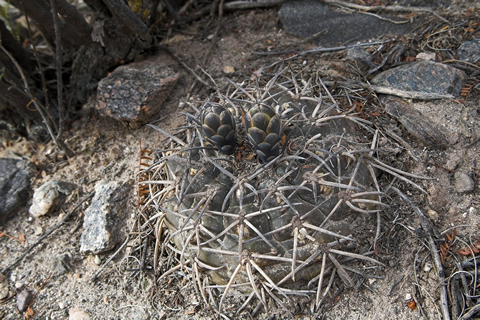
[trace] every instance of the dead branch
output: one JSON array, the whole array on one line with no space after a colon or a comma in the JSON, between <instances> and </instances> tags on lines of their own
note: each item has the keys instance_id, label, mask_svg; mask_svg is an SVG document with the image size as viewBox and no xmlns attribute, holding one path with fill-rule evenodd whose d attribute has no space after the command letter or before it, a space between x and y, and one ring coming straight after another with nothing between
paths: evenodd
<instances>
[{"instance_id":1,"label":"dead branch","mask_svg":"<svg viewBox=\"0 0 480 320\"><path fill-rule=\"evenodd\" d=\"M427 236L428 245L437 271L438 282L440 293L440 305L443 317L444 320L451 320L449 310L447 287L445 276L445 272L433 237L433 231L428 222L427 218L419 208L403 193L396 187L391 188L404 200L408 203L415 212L419 218L422 229L426 232Z\"/></svg>"},{"instance_id":2,"label":"dead branch","mask_svg":"<svg viewBox=\"0 0 480 320\"><path fill-rule=\"evenodd\" d=\"M18 70L21 76L23 82L25 94L29 97L31 101L34 105L44 121L50 136L54 142L68 157L72 157L74 154L66 145L63 141L58 139L54 133L51 127L48 115L44 108L37 100L33 95L29 87L27 79L22 69L18 63L12 55L0 44L0 48L5 54L12 62ZM19 88L16 89L20 90Z\"/></svg>"},{"instance_id":3,"label":"dead branch","mask_svg":"<svg viewBox=\"0 0 480 320\"><path fill-rule=\"evenodd\" d=\"M55 35L55 63L57 83L57 107L59 115L58 116L58 120L57 139L61 139L63 131L63 122L65 114L63 104L63 88L62 69L61 71L62 63L62 55L61 34L59 26L59 21L57 13L57 8L56 4L58 0L50 0L52 14L53 18Z\"/></svg>"},{"instance_id":4,"label":"dead branch","mask_svg":"<svg viewBox=\"0 0 480 320\"><path fill-rule=\"evenodd\" d=\"M115 16L121 24L125 26L131 32L132 36L134 36L140 40L139 42L140 46L146 48L152 45L153 40L146 25L131 11L126 3L122 1L108 0L103 0L109 9Z\"/></svg>"},{"instance_id":5,"label":"dead branch","mask_svg":"<svg viewBox=\"0 0 480 320\"><path fill-rule=\"evenodd\" d=\"M365 12L378 12L382 11L397 12L408 12L425 13L432 14L444 22L449 24L450 22L435 12L432 8L426 7L407 7L398 5L388 6L369 6L352 3L339 0L323 0L322 2L333 5L341 6Z\"/></svg>"},{"instance_id":6,"label":"dead branch","mask_svg":"<svg viewBox=\"0 0 480 320\"><path fill-rule=\"evenodd\" d=\"M453 95L447 94L429 93L417 91L402 90L384 86L370 85L366 86L377 93L393 95L405 98L414 99L428 100L445 99L453 99L454 97Z\"/></svg>"}]
</instances>

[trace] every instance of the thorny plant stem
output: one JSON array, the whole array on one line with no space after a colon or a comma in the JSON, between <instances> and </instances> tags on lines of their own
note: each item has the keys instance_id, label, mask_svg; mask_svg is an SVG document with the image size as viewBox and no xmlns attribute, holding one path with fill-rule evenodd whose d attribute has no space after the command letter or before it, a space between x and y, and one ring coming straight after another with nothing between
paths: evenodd
<instances>
[{"instance_id":1,"label":"thorny plant stem","mask_svg":"<svg viewBox=\"0 0 480 320\"><path fill-rule=\"evenodd\" d=\"M0 44L0 48L7 56L12 62L18 70L24 84L24 92L31 100L34 105L41 116L53 141L68 157L72 157L74 155L72 151L68 148L62 140L57 139L50 125L47 113L42 106L33 95L28 85L28 82L24 73L22 69L18 63L12 55Z\"/></svg>"}]
</instances>

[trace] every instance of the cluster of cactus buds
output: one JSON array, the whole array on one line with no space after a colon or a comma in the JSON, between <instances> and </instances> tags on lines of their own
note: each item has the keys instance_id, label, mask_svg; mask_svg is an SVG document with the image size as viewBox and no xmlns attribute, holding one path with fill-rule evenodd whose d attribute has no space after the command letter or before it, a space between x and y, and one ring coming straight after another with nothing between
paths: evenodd
<instances>
[{"instance_id":1,"label":"cluster of cactus buds","mask_svg":"<svg viewBox=\"0 0 480 320\"><path fill-rule=\"evenodd\" d=\"M220 153L227 154L227 155L232 154L235 148L236 141L235 136L235 121L231 113L226 109L220 106L214 106L202 114L201 122L203 131L209 141L216 146Z\"/></svg>"},{"instance_id":2,"label":"cluster of cactus buds","mask_svg":"<svg viewBox=\"0 0 480 320\"><path fill-rule=\"evenodd\" d=\"M256 105L249 110L245 115L245 127L248 139L253 146L259 158L263 162L269 162L280 154L280 142L282 129L280 117L277 114L271 107L264 105ZM218 148L219 152L229 155L233 153L235 146L235 122L231 113L226 109L220 106L214 106L203 112L201 122L203 131L208 140Z\"/></svg>"},{"instance_id":3,"label":"cluster of cactus buds","mask_svg":"<svg viewBox=\"0 0 480 320\"><path fill-rule=\"evenodd\" d=\"M272 108L265 105L257 105L248 111L245 116L245 123L248 139L253 146L258 156L262 162L268 162L270 161L279 155L280 147L281 131L282 131L280 118Z\"/></svg>"}]
</instances>

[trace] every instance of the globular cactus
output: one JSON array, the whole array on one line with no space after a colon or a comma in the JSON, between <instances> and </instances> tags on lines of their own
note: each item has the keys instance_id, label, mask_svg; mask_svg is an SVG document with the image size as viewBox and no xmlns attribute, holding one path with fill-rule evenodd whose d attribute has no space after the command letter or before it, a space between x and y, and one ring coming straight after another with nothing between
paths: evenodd
<instances>
[{"instance_id":1,"label":"globular cactus","mask_svg":"<svg viewBox=\"0 0 480 320\"><path fill-rule=\"evenodd\" d=\"M214 106L204 111L201 116L201 121L202 129L209 142L215 145L220 152L227 155L232 154L235 148L236 143L235 134L235 121L231 113L226 109L221 106Z\"/></svg>"},{"instance_id":2,"label":"globular cactus","mask_svg":"<svg viewBox=\"0 0 480 320\"><path fill-rule=\"evenodd\" d=\"M417 187L403 172L385 164L377 158L378 133L373 129L371 123L353 115L354 107L344 114L336 107L336 103L329 104L317 95L324 87L321 81L293 81L284 73L279 73L263 88L236 85L237 96L219 97L218 101L229 101L245 111L245 132L239 124L241 117L236 118L224 107L209 100L196 116L201 118L201 129L194 123L182 128L168 139L151 169L151 194L145 201L155 214L157 242L155 246L170 254L168 261L177 261L165 275L180 269L191 273L206 304L221 313L230 293L235 292L245 297L245 303L238 307L238 312L256 301L257 307L272 308L272 303L283 308L288 314L296 299L308 297L311 310L319 310L335 278L346 287L352 287L361 272L351 266L352 262L368 264L370 268L383 265L368 255L369 245L356 240L375 238L374 234L365 236L364 225L380 219L378 213L387 206L383 185L377 177L383 171ZM243 147L246 140L251 142L261 162L252 159L251 149ZM219 153L202 146L205 137L218 148ZM235 147L235 127L240 148L235 156L230 155ZM282 131L288 132L288 140L281 146ZM293 98L295 92L301 92L310 96ZM298 83L303 83L308 87L298 89ZM253 96L259 91L260 100ZM156 250L155 265L159 261Z\"/></svg>"},{"instance_id":3,"label":"globular cactus","mask_svg":"<svg viewBox=\"0 0 480 320\"><path fill-rule=\"evenodd\" d=\"M245 114L245 126L248 138L248 139L253 146L259 158L263 162L268 162L278 156L280 151L280 143L282 130L280 117L276 113L271 107L264 105L256 105Z\"/></svg>"}]
</instances>

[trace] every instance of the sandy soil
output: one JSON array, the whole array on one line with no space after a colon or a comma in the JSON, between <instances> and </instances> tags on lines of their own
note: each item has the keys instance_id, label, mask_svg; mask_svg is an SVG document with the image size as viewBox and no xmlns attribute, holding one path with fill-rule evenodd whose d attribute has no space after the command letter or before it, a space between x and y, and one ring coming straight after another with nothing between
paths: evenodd
<instances>
[{"instance_id":1,"label":"sandy soil","mask_svg":"<svg viewBox=\"0 0 480 320\"><path fill-rule=\"evenodd\" d=\"M140 272L129 270L139 256L134 250L140 245L133 241L102 269L96 278L92 278L114 251L98 256L79 254L79 242L82 231L83 211L89 206L87 201L68 222L46 239L5 276L12 298L0 302L0 319L20 319L24 317L16 308L16 295L25 289L38 292L32 307L35 319L66 319L76 310L84 311L93 319L176 319L181 318L210 319L213 315L193 289L190 278L179 273L159 282L151 268ZM30 218L27 206L6 223L0 230L16 237L24 234L27 240L24 244L6 237L0 238L0 269L10 265L26 248L57 223L101 180L113 180L130 185L131 191L121 239L125 239L136 218L136 177L140 145L153 150L160 147L161 135L147 126L134 130L113 120L99 117L95 111L93 101L84 106L79 117L72 123L67 142L76 155L68 160L58 153L52 143L41 144L15 138L1 150L2 156L28 158L40 169L33 182L33 190L50 179L72 182L77 188L58 212L38 219ZM457 233L446 260L447 278L455 269L455 263L464 258L454 252L468 244L479 243L480 197L477 184L473 192L461 194L456 191L454 173L459 171L478 176L479 143L465 147L480 135L479 90L474 88L466 100L421 102L422 112L443 130L450 144L446 150L434 150L420 144L384 112L376 99L366 108L375 115L372 119L382 128L392 128L411 145L419 161L414 161L400 145L395 157L405 170L437 179L418 182L429 192L426 197L402 184L403 189L430 219L438 233L438 246L445 240L445 232L455 228ZM438 282L425 238L421 233L418 219L410 207L394 198L393 209L382 214L382 235L378 250L380 260L387 265L383 279L366 280L357 289L333 292L322 319L440 319ZM165 45L189 66L202 65L220 88L227 83L225 77L238 82L250 78L253 71L286 57L281 55L257 56L254 51L279 50L294 46L308 49L310 45L286 33L278 21L275 9L229 13L219 21L206 17L179 31L174 31ZM165 104L160 116L152 122L168 131L182 124L185 118L179 113L191 111L188 103L196 104L207 98L210 90L198 84L192 88L193 78L171 55L159 48L156 54L164 57L164 61L181 74L177 87ZM356 77L353 67L345 60L346 52L309 55L289 61L293 68L307 68L318 71L327 81ZM298 319L314 319L304 301L298 301ZM228 305L232 313L224 316L233 318L236 306L233 298ZM151 267L153 259L151 249L147 255L147 265ZM276 319L285 318L278 310L270 313ZM229 66L235 68L233 73L226 74L222 71ZM210 49L211 53L206 66L202 62ZM269 314L261 313L254 318L269 318ZM416 301L416 310L409 307L410 301ZM218 38L211 38L219 24ZM249 314L243 313L240 318L250 319ZM375 229L373 224L365 226L366 230ZM457 10L465 13L467 8L460 6Z\"/></svg>"}]
</instances>

